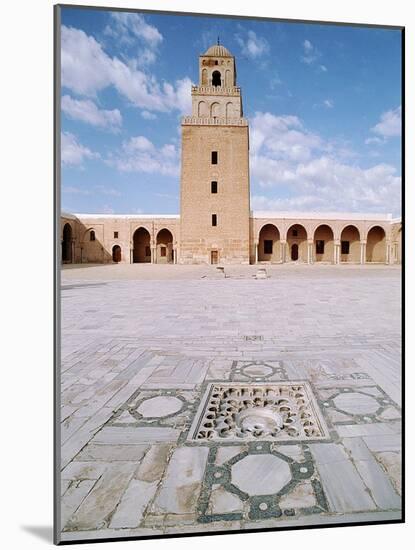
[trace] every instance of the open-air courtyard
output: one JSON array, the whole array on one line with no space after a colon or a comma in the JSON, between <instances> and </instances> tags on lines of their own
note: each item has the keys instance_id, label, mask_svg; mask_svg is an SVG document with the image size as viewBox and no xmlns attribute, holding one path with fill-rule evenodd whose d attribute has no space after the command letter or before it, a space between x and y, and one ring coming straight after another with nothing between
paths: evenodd
<instances>
[{"instance_id":1,"label":"open-air courtyard","mask_svg":"<svg viewBox=\"0 0 415 550\"><path fill-rule=\"evenodd\" d=\"M62 269L61 316L62 346L61 399L61 515L62 541L149 535L389 520L401 518L401 422L401 271L400 266L278 265L225 267L226 278L213 266L120 264L116 265L69 265ZM267 269L268 279L255 279L258 267Z\"/></svg>"}]
</instances>

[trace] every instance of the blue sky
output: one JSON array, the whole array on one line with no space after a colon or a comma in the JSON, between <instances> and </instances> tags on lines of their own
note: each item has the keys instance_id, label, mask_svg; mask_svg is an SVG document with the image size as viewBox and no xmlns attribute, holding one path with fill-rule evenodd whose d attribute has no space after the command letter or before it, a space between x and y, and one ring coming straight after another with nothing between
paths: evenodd
<instances>
[{"instance_id":1,"label":"blue sky","mask_svg":"<svg viewBox=\"0 0 415 550\"><path fill-rule=\"evenodd\" d=\"M385 212L400 216L401 158L401 38L399 30L275 22L240 19L146 14L62 8L62 207L65 211L83 213L179 213L180 117L190 113L190 85L198 80L198 58L218 37L236 58L238 83L242 88L244 111L250 125L251 209L256 210L302 211Z\"/></svg>"}]
</instances>

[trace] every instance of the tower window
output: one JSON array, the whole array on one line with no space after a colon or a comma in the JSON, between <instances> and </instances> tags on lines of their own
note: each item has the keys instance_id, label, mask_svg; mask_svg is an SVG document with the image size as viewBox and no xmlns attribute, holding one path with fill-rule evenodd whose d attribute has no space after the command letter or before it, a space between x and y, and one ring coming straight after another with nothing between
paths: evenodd
<instances>
[{"instance_id":1,"label":"tower window","mask_svg":"<svg viewBox=\"0 0 415 550\"><path fill-rule=\"evenodd\" d=\"M95 241L95 232L96 231L92 230L90 232L90 241Z\"/></svg>"},{"instance_id":2,"label":"tower window","mask_svg":"<svg viewBox=\"0 0 415 550\"><path fill-rule=\"evenodd\" d=\"M221 85L221 73L218 71L214 71L212 74L212 85L216 87L220 87Z\"/></svg>"},{"instance_id":3,"label":"tower window","mask_svg":"<svg viewBox=\"0 0 415 550\"><path fill-rule=\"evenodd\" d=\"M341 241L341 254L348 255L350 252L350 242L348 241Z\"/></svg>"},{"instance_id":4,"label":"tower window","mask_svg":"<svg viewBox=\"0 0 415 550\"><path fill-rule=\"evenodd\" d=\"M272 254L273 248L273 241L271 240L264 240L264 254Z\"/></svg>"},{"instance_id":5,"label":"tower window","mask_svg":"<svg viewBox=\"0 0 415 550\"><path fill-rule=\"evenodd\" d=\"M212 226L217 226L217 214L212 214Z\"/></svg>"},{"instance_id":6,"label":"tower window","mask_svg":"<svg viewBox=\"0 0 415 550\"><path fill-rule=\"evenodd\" d=\"M217 65L218 65L218 60L215 60L214 64Z\"/></svg>"},{"instance_id":7,"label":"tower window","mask_svg":"<svg viewBox=\"0 0 415 550\"><path fill-rule=\"evenodd\" d=\"M118 239L118 235L119 237L118 232L118 231L114 231L114 239Z\"/></svg>"},{"instance_id":8,"label":"tower window","mask_svg":"<svg viewBox=\"0 0 415 550\"><path fill-rule=\"evenodd\" d=\"M317 240L316 243L316 254L324 254L324 240Z\"/></svg>"},{"instance_id":9,"label":"tower window","mask_svg":"<svg viewBox=\"0 0 415 550\"><path fill-rule=\"evenodd\" d=\"M211 156L211 164L218 164L218 152L216 151L212 151Z\"/></svg>"},{"instance_id":10,"label":"tower window","mask_svg":"<svg viewBox=\"0 0 415 550\"><path fill-rule=\"evenodd\" d=\"M212 194L216 194L217 192L218 187L217 182L218 181L212 181L211 184L211 192Z\"/></svg>"}]
</instances>

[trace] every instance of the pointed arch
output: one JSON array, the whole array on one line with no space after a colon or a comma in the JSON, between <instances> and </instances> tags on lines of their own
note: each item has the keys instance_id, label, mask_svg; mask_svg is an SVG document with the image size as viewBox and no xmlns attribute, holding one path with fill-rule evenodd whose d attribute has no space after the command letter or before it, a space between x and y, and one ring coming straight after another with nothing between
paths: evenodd
<instances>
[{"instance_id":1,"label":"pointed arch","mask_svg":"<svg viewBox=\"0 0 415 550\"><path fill-rule=\"evenodd\" d=\"M353 224L349 224L343 228L340 234L340 261L343 262L356 263L360 263L360 248L360 232L358 228Z\"/></svg>"},{"instance_id":2,"label":"pointed arch","mask_svg":"<svg viewBox=\"0 0 415 550\"><path fill-rule=\"evenodd\" d=\"M258 240L258 261L260 262L265 261L273 263L281 261L280 230L273 224L267 223L260 229Z\"/></svg>"},{"instance_id":3,"label":"pointed arch","mask_svg":"<svg viewBox=\"0 0 415 550\"><path fill-rule=\"evenodd\" d=\"M139 227L134 231L133 238L133 263L151 263L151 239L149 231L143 227Z\"/></svg>"},{"instance_id":4,"label":"pointed arch","mask_svg":"<svg viewBox=\"0 0 415 550\"><path fill-rule=\"evenodd\" d=\"M375 225L369 229L367 234L366 245L366 262L381 263L386 263L386 233L384 228L378 225Z\"/></svg>"},{"instance_id":5,"label":"pointed arch","mask_svg":"<svg viewBox=\"0 0 415 550\"><path fill-rule=\"evenodd\" d=\"M72 255L72 228L70 224L66 223L63 228L62 248L61 255L61 259L62 263L72 263L73 260Z\"/></svg>"},{"instance_id":6,"label":"pointed arch","mask_svg":"<svg viewBox=\"0 0 415 550\"><path fill-rule=\"evenodd\" d=\"M170 230L163 228L157 234L156 241L157 259L157 263L174 263L173 240L173 236Z\"/></svg>"}]
</instances>

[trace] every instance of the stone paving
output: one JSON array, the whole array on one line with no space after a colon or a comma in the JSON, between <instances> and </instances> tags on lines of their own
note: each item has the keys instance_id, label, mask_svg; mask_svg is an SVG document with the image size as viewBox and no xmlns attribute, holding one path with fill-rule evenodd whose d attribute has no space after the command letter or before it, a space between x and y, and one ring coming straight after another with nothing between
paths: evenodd
<instances>
[{"instance_id":1,"label":"stone paving","mask_svg":"<svg viewBox=\"0 0 415 550\"><path fill-rule=\"evenodd\" d=\"M374 521L393 520L401 518L401 404L400 269L395 266L265 266L270 278L255 280L255 266L226 268L226 279L209 266L157 266L136 265L65 268L62 273L61 470L61 537L63 541L163 534ZM204 425L204 437L193 437L195 427Z\"/></svg>"}]
</instances>

